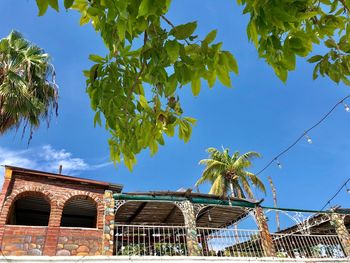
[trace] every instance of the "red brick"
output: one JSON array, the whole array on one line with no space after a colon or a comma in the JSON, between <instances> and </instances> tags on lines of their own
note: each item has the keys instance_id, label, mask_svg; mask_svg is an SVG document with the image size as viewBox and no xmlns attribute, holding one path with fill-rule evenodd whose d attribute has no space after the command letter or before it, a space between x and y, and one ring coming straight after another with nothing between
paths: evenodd
<instances>
[{"instance_id":1,"label":"red brick","mask_svg":"<svg viewBox=\"0 0 350 263\"><path fill-rule=\"evenodd\" d=\"M4 251L4 253L14 255L24 255L28 252L19 248L29 248L28 244L24 247L24 236L30 236L34 245L37 240L41 243L44 255L55 255L57 251L58 238L61 236L74 237L79 246L85 245L90 246L94 249L93 254L97 253L101 254L101 248L96 253L96 243L100 248L102 246L104 206L103 202L104 186L87 185L83 185L77 182L58 180L52 180L42 176L27 175L19 172L13 172L11 179L5 179L3 186L3 190L0 196L0 206L3 202L2 210L0 214L0 246L10 247L13 251ZM11 226L5 224L12 205L18 198L27 196L29 195L40 195L50 202L51 206L51 211L49 223L49 227ZM60 228L63 204L75 195L81 195L88 196L97 203L97 229L85 230L87 229L68 229ZM83 240L88 243L82 244ZM112 216L109 220L114 220Z\"/></svg>"}]
</instances>

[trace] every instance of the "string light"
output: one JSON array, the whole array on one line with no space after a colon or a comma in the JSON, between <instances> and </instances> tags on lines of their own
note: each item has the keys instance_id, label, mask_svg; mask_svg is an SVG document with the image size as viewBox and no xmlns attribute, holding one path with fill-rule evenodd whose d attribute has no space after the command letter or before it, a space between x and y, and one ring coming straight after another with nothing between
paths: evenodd
<instances>
[{"instance_id":1,"label":"string light","mask_svg":"<svg viewBox=\"0 0 350 263\"><path fill-rule=\"evenodd\" d=\"M342 104L343 102L344 107L347 112L350 112L350 108L348 104L346 104L343 100Z\"/></svg>"},{"instance_id":2,"label":"string light","mask_svg":"<svg viewBox=\"0 0 350 263\"><path fill-rule=\"evenodd\" d=\"M347 181L345 184L346 185L346 189L347 193L349 193L350 195L350 190L347 185Z\"/></svg>"},{"instance_id":3,"label":"string light","mask_svg":"<svg viewBox=\"0 0 350 263\"><path fill-rule=\"evenodd\" d=\"M347 183L350 182L350 178L348 178L341 186L338 190L325 204L322 208L321 211L323 211L329 204L330 206L331 201L340 193L343 188L345 188L348 193L350 193L350 189L347 188Z\"/></svg>"},{"instance_id":4,"label":"string light","mask_svg":"<svg viewBox=\"0 0 350 263\"><path fill-rule=\"evenodd\" d=\"M335 104L320 120L308 129L303 133L289 146L274 157L273 157L271 161L266 164L263 168L256 173L256 175L258 175L262 173L274 163L276 163L280 169L281 168L282 168L281 164L278 162L278 158L279 158L283 155L284 155L294 147L298 142L306 137L307 141L311 144L312 142L311 138L307 135L310 131L314 129L327 119L332 112L341 104L343 104L347 112L350 112L350 106L345 103L346 99L350 98L350 95L348 95L342 99Z\"/></svg>"},{"instance_id":5,"label":"string light","mask_svg":"<svg viewBox=\"0 0 350 263\"><path fill-rule=\"evenodd\" d=\"M308 143L311 144L313 143L312 139L305 133L305 137Z\"/></svg>"},{"instance_id":6,"label":"string light","mask_svg":"<svg viewBox=\"0 0 350 263\"><path fill-rule=\"evenodd\" d=\"M276 165L277 163L278 168L282 169L282 164L276 159L275 158Z\"/></svg>"}]
</instances>

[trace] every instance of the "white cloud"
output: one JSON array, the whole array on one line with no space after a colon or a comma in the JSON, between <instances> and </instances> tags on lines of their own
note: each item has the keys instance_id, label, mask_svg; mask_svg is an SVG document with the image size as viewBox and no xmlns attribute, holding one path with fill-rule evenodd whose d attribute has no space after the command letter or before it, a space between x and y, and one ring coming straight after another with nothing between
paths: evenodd
<instances>
[{"instance_id":1,"label":"white cloud","mask_svg":"<svg viewBox=\"0 0 350 263\"><path fill-rule=\"evenodd\" d=\"M60 165L62 165L63 169L63 174L76 175L83 171L94 170L105 167L112 164L111 162L107 162L99 164L88 164L85 160L81 158L73 157L72 153L67 151L64 149L56 150L50 145L43 145L45 146L19 151L11 150L6 148L0 147L0 165L9 165L21 167L31 169L57 173ZM3 171L0 170L0 187L3 182Z\"/></svg>"}]
</instances>

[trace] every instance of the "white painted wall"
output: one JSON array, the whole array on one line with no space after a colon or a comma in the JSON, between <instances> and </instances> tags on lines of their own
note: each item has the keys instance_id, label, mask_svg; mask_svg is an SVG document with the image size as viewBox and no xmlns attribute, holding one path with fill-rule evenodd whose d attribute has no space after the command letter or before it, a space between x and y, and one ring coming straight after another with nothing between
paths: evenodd
<instances>
[{"instance_id":1,"label":"white painted wall","mask_svg":"<svg viewBox=\"0 0 350 263\"><path fill-rule=\"evenodd\" d=\"M0 256L0 262L3 263L42 263L49 263L53 262L60 263L80 263L84 262L93 263L107 262L126 263L185 263L197 263L201 262L212 263L231 263L235 262L242 263L266 263L270 262L279 263L329 263L333 262L335 263L350 262L350 258L344 259L293 259L271 258L234 258L202 257L140 257L134 256L130 257L124 256L91 256L81 257L75 256L63 257L53 256L55 257L41 256L10 256L6 257Z\"/></svg>"}]
</instances>

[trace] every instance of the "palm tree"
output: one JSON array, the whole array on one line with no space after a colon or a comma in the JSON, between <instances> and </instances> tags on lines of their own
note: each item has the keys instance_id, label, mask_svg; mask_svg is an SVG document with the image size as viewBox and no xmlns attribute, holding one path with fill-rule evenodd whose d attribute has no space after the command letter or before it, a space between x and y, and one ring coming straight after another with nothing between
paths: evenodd
<instances>
[{"instance_id":1,"label":"palm tree","mask_svg":"<svg viewBox=\"0 0 350 263\"><path fill-rule=\"evenodd\" d=\"M55 74L53 66L49 63L50 57L42 49L35 45L24 39L20 33L13 31L7 37L0 40L0 134L4 134L5 132L14 128L18 129L23 124L23 134L29 126L30 132L29 140L31 139L33 130L39 126L42 120L46 120L49 126L51 113L54 111L57 117L58 103L58 98L57 87L55 83Z\"/></svg>"},{"instance_id":2,"label":"palm tree","mask_svg":"<svg viewBox=\"0 0 350 263\"><path fill-rule=\"evenodd\" d=\"M231 192L232 197L246 198L246 194L250 199L255 199L251 188L252 184L258 189L265 193L265 187L261 180L254 174L245 170L252 165L252 159L260 157L260 154L256 152L248 152L241 155L237 151L230 157L229 150L224 148L222 152L214 148L208 148L207 151L210 154L209 159L203 159L198 163L206 166L200 179L196 182L196 186L200 185L206 182L212 183L212 185L209 193L227 197L229 192Z\"/></svg>"}]
</instances>

